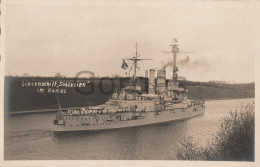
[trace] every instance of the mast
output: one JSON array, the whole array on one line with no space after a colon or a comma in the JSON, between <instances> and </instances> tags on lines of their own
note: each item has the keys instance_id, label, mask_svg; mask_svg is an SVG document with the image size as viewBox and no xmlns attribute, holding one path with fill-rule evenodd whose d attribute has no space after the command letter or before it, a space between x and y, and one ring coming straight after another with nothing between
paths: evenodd
<instances>
[{"instance_id":1,"label":"mast","mask_svg":"<svg viewBox=\"0 0 260 167\"><path fill-rule=\"evenodd\" d=\"M58 98L58 93L56 94L57 96L57 100L59 109L58 116L60 119L61 117L62 111L60 105L59 96Z\"/></svg>"},{"instance_id":2,"label":"mast","mask_svg":"<svg viewBox=\"0 0 260 167\"><path fill-rule=\"evenodd\" d=\"M133 79L134 93L136 96L136 73L137 65L138 61L147 60L152 60L150 59L142 59L138 58L138 49L137 51L138 47L138 43L136 42L135 48L136 47L135 53L135 57L134 55L133 58L126 59L124 60L129 60L133 61L134 65L133 63L134 67L134 72Z\"/></svg>"},{"instance_id":3,"label":"mast","mask_svg":"<svg viewBox=\"0 0 260 167\"><path fill-rule=\"evenodd\" d=\"M177 43L177 39L175 38L174 37L174 41L172 45L169 46L172 46L173 60L173 77L172 77L174 85L175 85L177 77L177 53L179 52L179 48L177 47L180 46L175 43Z\"/></svg>"},{"instance_id":4,"label":"mast","mask_svg":"<svg viewBox=\"0 0 260 167\"><path fill-rule=\"evenodd\" d=\"M136 74L137 62L137 56L138 54L137 49L138 45L136 41L136 51L134 59L134 78L133 79L134 85L136 85L135 82L136 78ZM134 86L135 88L135 92L136 90L136 86Z\"/></svg>"},{"instance_id":5,"label":"mast","mask_svg":"<svg viewBox=\"0 0 260 167\"><path fill-rule=\"evenodd\" d=\"M61 110L59 99L58 94L57 92L56 96L57 94L57 99L59 110Z\"/></svg>"}]
</instances>

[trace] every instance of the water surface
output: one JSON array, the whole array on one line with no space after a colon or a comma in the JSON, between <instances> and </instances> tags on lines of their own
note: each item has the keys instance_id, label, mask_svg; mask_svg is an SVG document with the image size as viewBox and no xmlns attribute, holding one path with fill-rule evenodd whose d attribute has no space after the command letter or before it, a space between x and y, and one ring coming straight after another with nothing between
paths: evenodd
<instances>
[{"instance_id":1,"label":"water surface","mask_svg":"<svg viewBox=\"0 0 260 167\"><path fill-rule=\"evenodd\" d=\"M185 120L162 124L128 128L102 131L92 132L73 132L57 134L52 132L55 113L36 114L11 116L5 118L5 129L4 156L5 160L87 160L91 159L100 160L110 160L114 159L131 160L157 160L176 159L177 147L184 136L191 136L199 141L203 145L217 133L221 118L228 115L229 110L233 110L240 107L242 103L245 104L252 103L255 99L236 99L232 100L219 100L206 102L206 110L203 114L193 118Z\"/></svg>"}]
</instances>

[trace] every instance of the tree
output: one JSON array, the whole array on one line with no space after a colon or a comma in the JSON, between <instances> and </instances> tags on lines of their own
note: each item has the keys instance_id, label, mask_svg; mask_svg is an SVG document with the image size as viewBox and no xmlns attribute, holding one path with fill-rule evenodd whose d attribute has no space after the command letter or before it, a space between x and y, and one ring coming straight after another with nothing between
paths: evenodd
<instances>
[{"instance_id":1,"label":"tree","mask_svg":"<svg viewBox=\"0 0 260 167\"><path fill-rule=\"evenodd\" d=\"M29 77L30 76L29 73L23 73L23 77Z\"/></svg>"},{"instance_id":2,"label":"tree","mask_svg":"<svg viewBox=\"0 0 260 167\"><path fill-rule=\"evenodd\" d=\"M55 77L58 78L62 78L63 77L60 72L59 72L55 74Z\"/></svg>"},{"instance_id":3,"label":"tree","mask_svg":"<svg viewBox=\"0 0 260 167\"><path fill-rule=\"evenodd\" d=\"M186 160L227 160L238 161L236 160L243 161L254 161L254 150L255 118L254 114L255 112L254 104L249 104L241 107L239 112L236 108L235 112L231 111L227 117L223 118L218 133L212 141L213 142L208 142L208 145L204 147L200 146L197 141L194 141L192 137L185 138L179 147L177 155L179 159Z\"/></svg>"}]
</instances>

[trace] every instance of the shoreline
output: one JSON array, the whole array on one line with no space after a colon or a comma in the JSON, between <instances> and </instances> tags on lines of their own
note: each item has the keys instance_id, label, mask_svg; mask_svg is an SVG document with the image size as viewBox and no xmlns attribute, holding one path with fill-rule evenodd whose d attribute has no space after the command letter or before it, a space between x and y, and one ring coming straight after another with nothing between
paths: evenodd
<instances>
[{"instance_id":1,"label":"shoreline","mask_svg":"<svg viewBox=\"0 0 260 167\"><path fill-rule=\"evenodd\" d=\"M7 113L4 114L10 116L17 115L33 114L47 113L56 112L60 110L61 109L41 109L39 110L20 111L15 111ZM229 100L244 99L254 99L255 97L253 98L226 98L210 99L204 99L204 101L208 101L221 100ZM74 109L78 109L88 107L86 106L83 106L79 107L74 107L62 108L62 110ZM193 99L196 100L202 100L200 99Z\"/></svg>"},{"instance_id":2,"label":"shoreline","mask_svg":"<svg viewBox=\"0 0 260 167\"><path fill-rule=\"evenodd\" d=\"M230 100L235 99L233 100L238 99L255 99L255 97L249 97L247 98L224 98L210 99L205 99L205 101L209 101L220 100Z\"/></svg>"}]
</instances>

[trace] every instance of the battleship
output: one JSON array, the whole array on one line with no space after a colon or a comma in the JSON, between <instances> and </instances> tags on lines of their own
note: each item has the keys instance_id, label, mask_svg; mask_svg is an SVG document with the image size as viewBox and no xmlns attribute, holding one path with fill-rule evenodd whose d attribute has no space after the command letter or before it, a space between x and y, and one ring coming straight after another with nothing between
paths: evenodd
<instances>
[{"instance_id":1,"label":"battleship","mask_svg":"<svg viewBox=\"0 0 260 167\"><path fill-rule=\"evenodd\" d=\"M70 110L64 111L60 108L54 121L54 132L69 131L87 131L102 130L122 128L127 128L146 125L163 123L191 118L199 115L203 113L205 109L205 102L202 100L191 100L187 98L188 89L179 86L178 77L177 54L179 51L179 46L175 40L171 46L171 53L173 57L172 67L173 73L171 80L166 80L166 70L161 70L149 69L149 79L148 92L142 93L141 87L136 73L138 66L138 62L150 59L142 59L137 51L137 44L135 55L132 57L127 59L123 59L123 63L121 68L126 69L129 65L124 61L131 61L132 63L133 76L127 86L123 88L119 91L115 91L106 103L101 105L85 107L78 110ZM157 78L155 74L157 71Z\"/></svg>"}]
</instances>

